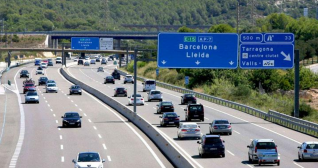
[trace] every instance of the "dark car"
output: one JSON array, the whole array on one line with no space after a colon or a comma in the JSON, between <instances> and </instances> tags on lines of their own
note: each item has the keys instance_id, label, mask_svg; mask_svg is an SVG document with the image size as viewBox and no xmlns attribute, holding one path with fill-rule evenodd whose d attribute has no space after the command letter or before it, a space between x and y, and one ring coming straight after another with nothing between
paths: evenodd
<instances>
[{"instance_id":1,"label":"dark car","mask_svg":"<svg viewBox=\"0 0 318 168\"><path fill-rule=\"evenodd\" d=\"M35 91L36 90L35 86L36 87L34 83L25 83L23 87L23 94L24 94L29 91Z\"/></svg>"},{"instance_id":2,"label":"dark car","mask_svg":"<svg viewBox=\"0 0 318 168\"><path fill-rule=\"evenodd\" d=\"M101 59L100 58L96 58L96 62L100 62Z\"/></svg>"},{"instance_id":3,"label":"dark car","mask_svg":"<svg viewBox=\"0 0 318 168\"><path fill-rule=\"evenodd\" d=\"M125 97L127 97L127 89L126 89L123 87L118 87L114 89L114 97L120 96L121 95Z\"/></svg>"},{"instance_id":4,"label":"dark car","mask_svg":"<svg viewBox=\"0 0 318 168\"><path fill-rule=\"evenodd\" d=\"M76 112L67 112L60 118L63 118L62 122L62 126L64 127L73 126L77 127L81 127L81 120L82 116L81 116Z\"/></svg>"},{"instance_id":5,"label":"dark car","mask_svg":"<svg viewBox=\"0 0 318 168\"><path fill-rule=\"evenodd\" d=\"M160 119L161 117L160 126L174 125L178 127L179 127L180 120L179 119L180 115L179 117L175 112L166 112L165 114L164 112L162 116L159 116Z\"/></svg>"},{"instance_id":6,"label":"dark car","mask_svg":"<svg viewBox=\"0 0 318 168\"><path fill-rule=\"evenodd\" d=\"M106 65L107 63L107 61L104 57L101 62L101 65L104 64Z\"/></svg>"},{"instance_id":7,"label":"dark car","mask_svg":"<svg viewBox=\"0 0 318 168\"><path fill-rule=\"evenodd\" d=\"M48 79L47 77L40 77L38 80L38 85L42 85L43 83L45 86Z\"/></svg>"},{"instance_id":8,"label":"dark car","mask_svg":"<svg viewBox=\"0 0 318 168\"><path fill-rule=\"evenodd\" d=\"M76 85L72 85L69 89L70 91L69 95L70 93L70 95L75 94L83 95L82 94L82 90L80 86Z\"/></svg>"},{"instance_id":9,"label":"dark car","mask_svg":"<svg viewBox=\"0 0 318 168\"><path fill-rule=\"evenodd\" d=\"M49 60L48 62L48 66L53 66L53 62Z\"/></svg>"},{"instance_id":10,"label":"dark car","mask_svg":"<svg viewBox=\"0 0 318 168\"><path fill-rule=\"evenodd\" d=\"M97 72L104 72L104 71L103 67L98 67Z\"/></svg>"},{"instance_id":11,"label":"dark car","mask_svg":"<svg viewBox=\"0 0 318 168\"><path fill-rule=\"evenodd\" d=\"M193 119L198 119L202 121L204 121L204 108L202 104L188 104L186 109L184 109L185 113L185 120L187 121L191 121Z\"/></svg>"},{"instance_id":12,"label":"dark car","mask_svg":"<svg viewBox=\"0 0 318 168\"><path fill-rule=\"evenodd\" d=\"M104 84L108 83L112 83L115 84L115 79L111 76L106 76L108 77L104 78L105 79Z\"/></svg>"},{"instance_id":13,"label":"dark car","mask_svg":"<svg viewBox=\"0 0 318 168\"><path fill-rule=\"evenodd\" d=\"M26 70L22 70L20 73L20 78L24 77L29 78L29 72Z\"/></svg>"},{"instance_id":14,"label":"dark car","mask_svg":"<svg viewBox=\"0 0 318 168\"><path fill-rule=\"evenodd\" d=\"M199 143L198 151L199 149L199 154L201 157L205 157L207 155L211 155L225 157L225 149L224 142L220 137L220 135L203 135L201 139L201 141L197 141L198 145Z\"/></svg>"},{"instance_id":15,"label":"dark car","mask_svg":"<svg viewBox=\"0 0 318 168\"><path fill-rule=\"evenodd\" d=\"M192 104L190 103L196 104L197 102L196 98L194 94L183 94L185 95L181 96L181 104Z\"/></svg>"},{"instance_id":16,"label":"dark car","mask_svg":"<svg viewBox=\"0 0 318 168\"><path fill-rule=\"evenodd\" d=\"M84 65L84 60L80 59L78 61L78 65L81 65L79 64Z\"/></svg>"},{"instance_id":17,"label":"dark car","mask_svg":"<svg viewBox=\"0 0 318 168\"><path fill-rule=\"evenodd\" d=\"M174 112L174 107L172 103L173 102L164 101L162 103L161 101L158 105L157 103L157 115L158 113L169 112Z\"/></svg>"},{"instance_id":18,"label":"dark car","mask_svg":"<svg viewBox=\"0 0 318 168\"><path fill-rule=\"evenodd\" d=\"M116 79L120 80L120 73L115 69L112 74L113 78Z\"/></svg>"}]
</instances>

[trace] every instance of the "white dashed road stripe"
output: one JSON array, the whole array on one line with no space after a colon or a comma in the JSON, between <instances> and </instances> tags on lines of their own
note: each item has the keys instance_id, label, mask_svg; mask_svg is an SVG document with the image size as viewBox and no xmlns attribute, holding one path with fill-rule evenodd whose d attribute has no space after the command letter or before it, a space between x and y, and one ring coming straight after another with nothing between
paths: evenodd
<instances>
[{"instance_id":1,"label":"white dashed road stripe","mask_svg":"<svg viewBox=\"0 0 318 168\"><path fill-rule=\"evenodd\" d=\"M98 134L99 138L102 138L100 134Z\"/></svg>"},{"instance_id":2,"label":"white dashed road stripe","mask_svg":"<svg viewBox=\"0 0 318 168\"><path fill-rule=\"evenodd\" d=\"M227 151L227 152L234 156L235 156L233 153L228 150Z\"/></svg>"},{"instance_id":3,"label":"white dashed road stripe","mask_svg":"<svg viewBox=\"0 0 318 168\"><path fill-rule=\"evenodd\" d=\"M104 149L106 150L107 149L105 144L102 144Z\"/></svg>"},{"instance_id":4,"label":"white dashed road stripe","mask_svg":"<svg viewBox=\"0 0 318 168\"><path fill-rule=\"evenodd\" d=\"M110 160L111 162L111 160L110 156L107 156L109 162Z\"/></svg>"}]
</instances>

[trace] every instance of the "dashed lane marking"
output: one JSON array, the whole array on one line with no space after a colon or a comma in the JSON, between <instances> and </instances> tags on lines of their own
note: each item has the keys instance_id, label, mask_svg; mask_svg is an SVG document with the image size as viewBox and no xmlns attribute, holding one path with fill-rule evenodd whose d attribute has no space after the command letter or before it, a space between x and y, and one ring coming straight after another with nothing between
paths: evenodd
<instances>
[{"instance_id":1,"label":"dashed lane marking","mask_svg":"<svg viewBox=\"0 0 318 168\"><path fill-rule=\"evenodd\" d=\"M111 162L111 157L109 156L107 156L109 162L110 160Z\"/></svg>"},{"instance_id":2,"label":"dashed lane marking","mask_svg":"<svg viewBox=\"0 0 318 168\"><path fill-rule=\"evenodd\" d=\"M58 123L58 120L56 120L56 123Z\"/></svg>"},{"instance_id":3,"label":"dashed lane marking","mask_svg":"<svg viewBox=\"0 0 318 168\"><path fill-rule=\"evenodd\" d=\"M102 138L100 134L97 135L99 136L97 137Z\"/></svg>"},{"instance_id":4,"label":"dashed lane marking","mask_svg":"<svg viewBox=\"0 0 318 168\"><path fill-rule=\"evenodd\" d=\"M60 145L61 150L65 149L64 148L63 145Z\"/></svg>"},{"instance_id":5,"label":"dashed lane marking","mask_svg":"<svg viewBox=\"0 0 318 168\"><path fill-rule=\"evenodd\" d=\"M227 152L234 156L235 156L233 153L228 150L227 151Z\"/></svg>"},{"instance_id":6,"label":"dashed lane marking","mask_svg":"<svg viewBox=\"0 0 318 168\"><path fill-rule=\"evenodd\" d=\"M98 129L94 126L92 127L96 130Z\"/></svg>"},{"instance_id":7,"label":"dashed lane marking","mask_svg":"<svg viewBox=\"0 0 318 168\"><path fill-rule=\"evenodd\" d=\"M61 141L63 139L62 136L62 135L59 136L60 138Z\"/></svg>"},{"instance_id":8,"label":"dashed lane marking","mask_svg":"<svg viewBox=\"0 0 318 168\"><path fill-rule=\"evenodd\" d=\"M106 150L107 149L105 144L102 144L104 149Z\"/></svg>"},{"instance_id":9,"label":"dashed lane marking","mask_svg":"<svg viewBox=\"0 0 318 168\"><path fill-rule=\"evenodd\" d=\"M89 122L92 122L90 121L92 120L88 119Z\"/></svg>"},{"instance_id":10,"label":"dashed lane marking","mask_svg":"<svg viewBox=\"0 0 318 168\"><path fill-rule=\"evenodd\" d=\"M61 162L64 162L64 156L61 157Z\"/></svg>"},{"instance_id":11,"label":"dashed lane marking","mask_svg":"<svg viewBox=\"0 0 318 168\"><path fill-rule=\"evenodd\" d=\"M240 134L240 133L234 130L235 133Z\"/></svg>"}]
</instances>

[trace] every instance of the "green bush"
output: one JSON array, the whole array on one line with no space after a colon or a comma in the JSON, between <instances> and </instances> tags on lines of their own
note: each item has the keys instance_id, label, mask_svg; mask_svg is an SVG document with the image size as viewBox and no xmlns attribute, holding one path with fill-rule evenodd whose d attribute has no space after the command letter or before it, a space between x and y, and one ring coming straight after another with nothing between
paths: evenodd
<instances>
[{"instance_id":1,"label":"green bush","mask_svg":"<svg viewBox=\"0 0 318 168\"><path fill-rule=\"evenodd\" d=\"M316 113L318 112L315 109L311 108L311 106L303 102L301 102L299 106L299 117L302 118L311 116L315 114ZM293 111L291 113L292 116L294 116L294 108Z\"/></svg>"},{"instance_id":2,"label":"green bush","mask_svg":"<svg viewBox=\"0 0 318 168\"><path fill-rule=\"evenodd\" d=\"M248 98L251 94L251 90L250 86L246 85L240 85L236 87L235 88L233 91L233 95L237 97L246 98Z\"/></svg>"}]
</instances>

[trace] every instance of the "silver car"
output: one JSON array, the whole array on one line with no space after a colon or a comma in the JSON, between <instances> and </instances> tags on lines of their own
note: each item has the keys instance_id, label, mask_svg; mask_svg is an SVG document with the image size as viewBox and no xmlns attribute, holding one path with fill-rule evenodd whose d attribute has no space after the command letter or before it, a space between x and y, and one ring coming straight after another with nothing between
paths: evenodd
<instances>
[{"instance_id":1,"label":"silver car","mask_svg":"<svg viewBox=\"0 0 318 168\"><path fill-rule=\"evenodd\" d=\"M132 75L126 75L124 80L124 84L128 83L132 83L133 84L134 83L134 79Z\"/></svg>"},{"instance_id":2,"label":"silver car","mask_svg":"<svg viewBox=\"0 0 318 168\"><path fill-rule=\"evenodd\" d=\"M147 93L148 95L148 100L149 102L153 100L159 100L161 102L163 99L162 92L161 92L157 90L151 90Z\"/></svg>"},{"instance_id":3,"label":"silver car","mask_svg":"<svg viewBox=\"0 0 318 168\"><path fill-rule=\"evenodd\" d=\"M210 132L210 134L219 133L225 133L229 135L232 135L232 131L231 122L230 124L228 120L215 120L210 124L209 128Z\"/></svg>"},{"instance_id":4,"label":"silver car","mask_svg":"<svg viewBox=\"0 0 318 168\"><path fill-rule=\"evenodd\" d=\"M318 159L318 142L305 142L300 146L298 146L299 150L298 153L298 157L300 161L303 161L309 159L307 160L312 159Z\"/></svg>"},{"instance_id":5,"label":"silver car","mask_svg":"<svg viewBox=\"0 0 318 168\"><path fill-rule=\"evenodd\" d=\"M197 123L187 122L181 122L177 132L178 139L187 138L187 137L196 138L200 139L201 135L201 132L200 127Z\"/></svg>"},{"instance_id":6,"label":"silver car","mask_svg":"<svg viewBox=\"0 0 318 168\"><path fill-rule=\"evenodd\" d=\"M26 104L31 102L38 103L39 103L39 97L36 91L28 91L25 96L25 102Z\"/></svg>"}]
</instances>

